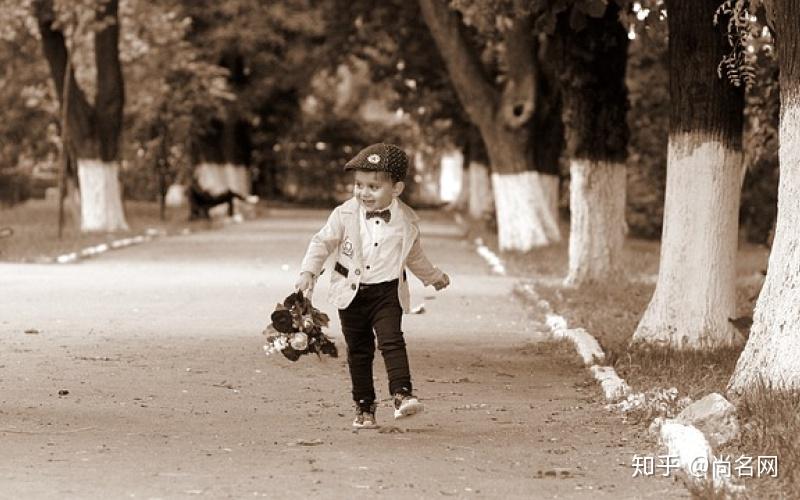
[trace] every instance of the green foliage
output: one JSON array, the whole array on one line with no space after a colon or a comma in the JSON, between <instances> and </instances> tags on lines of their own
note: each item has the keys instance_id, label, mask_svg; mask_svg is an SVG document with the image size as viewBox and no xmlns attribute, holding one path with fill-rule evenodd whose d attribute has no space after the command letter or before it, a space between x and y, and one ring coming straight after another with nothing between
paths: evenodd
<instances>
[{"instance_id":1,"label":"green foliage","mask_svg":"<svg viewBox=\"0 0 800 500\"><path fill-rule=\"evenodd\" d=\"M756 77L754 51L752 47L762 35L761 25L751 9L750 0L724 0L715 12L714 21L715 26L725 21L728 41L732 50L720 61L717 71L720 78L726 75L731 83L736 86L746 85L751 86Z\"/></svg>"},{"instance_id":2,"label":"green foliage","mask_svg":"<svg viewBox=\"0 0 800 500\"><path fill-rule=\"evenodd\" d=\"M349 67L365 66L375 89L388 109L401 109L407 119L406 124L393 132L407 145L415 148L442 147L459 142L466 133L468 122L449 79L449 75L419 10L418 3L394 0L376 5L372 2L361 0L355 2L336 0L331 4L332 11L325 17L330 20L328 31L332 55L330 59L331 69L343 64Z\"/></svg>"}]
</instances>

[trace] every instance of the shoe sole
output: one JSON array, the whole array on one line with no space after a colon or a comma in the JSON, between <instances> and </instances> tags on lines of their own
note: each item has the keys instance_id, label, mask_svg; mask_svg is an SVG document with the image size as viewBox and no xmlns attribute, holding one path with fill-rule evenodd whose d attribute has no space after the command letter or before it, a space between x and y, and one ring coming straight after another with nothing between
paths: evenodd
<instances>
[{"instance_id":1,"label":"shoe sole","mask_svg":"<svg viewBox=\"0 0 800 500\"><path fill-rule=\"evenodd\" d=\"M379 427L377 423L367 424L357 424L354 422L351 426L355 429L376 429Z\"/></svg>"},{"instance_id":2,"label":"shoe sole","mask_svg":"<svg viewBox=\"0 0 800 500\"><path fill-rule=\"evenodd\" d=\"M412 403L407 405L401 409L395 409L394 416L395 419L411 416L424 411L424 405L418 401L416 403Z\"/></svg>"}]
</instances>

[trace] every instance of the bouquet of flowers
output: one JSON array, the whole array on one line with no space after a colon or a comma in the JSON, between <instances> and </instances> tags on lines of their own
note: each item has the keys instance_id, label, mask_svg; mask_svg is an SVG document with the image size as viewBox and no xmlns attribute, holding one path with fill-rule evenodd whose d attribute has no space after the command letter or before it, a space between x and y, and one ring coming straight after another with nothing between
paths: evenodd
<instances>
[{"instance_id":1,"label":"bouquet of flowers","mask_svg":"<svg viewBox=\"0 0 800 500\"><path fill-rule=\"evenodd\" d=\"M302 355L314 353L319 356L325 354L335 358L338 354L337 348L331 339L323 333L322 329L328 326L329 318L326 314L313 307L309 299L305 297L302 292L298 291L286 297L283 303L279 303L271 315L271 322L262 333L266 336L266 343L263 348L267 356L279 351L290 361L297 361Z\"/></svg>"}]
</instances>

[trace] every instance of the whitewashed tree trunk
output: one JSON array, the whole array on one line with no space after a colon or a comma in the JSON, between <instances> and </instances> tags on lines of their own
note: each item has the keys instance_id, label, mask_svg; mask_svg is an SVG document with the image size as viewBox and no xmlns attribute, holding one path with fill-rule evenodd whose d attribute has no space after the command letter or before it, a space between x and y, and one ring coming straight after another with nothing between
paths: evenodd
<instances>
[{"instance_id":1,"label":"whitewashed tree trunk","mask_svg":"<svg viewBox=\"0 0 800 500\"><path fill-rule=\"evenodd\" d=\"M186 205L187 201L187 190L185 185L175 183L169 186L165 198L165 203L167 207L181 207Z\"/></svg>"},{"instance_id":2,"label":"whitewashed tree trunk","mask_svg":"<svg viewBox=\"0 0 800 500\"><path fill-rule=\"evenodd\" d=\"M442 202L448 202L454 207L461 198L464 173L464 155L458 150L454 150L443 153L440 160L439 193L439 197Z\"/></svg>"},{"instance_id":3,"label":"whitewashed tree trunk","mask_svg":"<svg viewBox=\"0 0 800 500\"><path fill-rule=\"evenodd\" d=\"M78 173L80 186L81 204L81 231L86 232L101 232L124 231L129 229L123 209L119 177L119 162L106 162L96 159L78 159Z\"/></svg>"},{"instance_id":4,"label":"whitewashed tree trunk","mask_svg":"<svg viewBox=\"0 0 800 500\"><path fill-rule=\"evenodd\" d=\"M779 182L777 223L765 281L757 301L753 322L748 341L735 369L728 388L735 392L741 392L757 385L760 380L775 387L800 389L800 92L796 91L792 94L781 87L782 108L779 135L780 182Z\"/></svg>"},{"instance_id":5,"label":"whitewashed tree trunk","mask_svg":"<svg viewBox=\"0 0 800 500\"><path fill-rule=\"evenodd\" d=\"M742 156L740 152L726 148L719 142L684 133L672 135L669 142L667 180L659 273L656 290L633 337L633 341L682 348L704 349L740 343L743 338L728 320L735 317L735 284L739 205L743 171Z\"/></svg>"},{"instance_id":6,"label":"whitewashed tree trunk","mask_svg":"<svg viewBox=\"0 0 800 500\"><path fill-rule=\"evenodd\" d=\"M242 164L226 163L224 167L224 174L228 185L231 190L243 196L247 196L251 194L251 184L248 166Z\"/></svg>"},{"instance_id":7,"label":"whitewashed tree trunk","mask_svg":"<svg viewBox=\"0 0 800 500\"><path fill-rule=\"evenodd\" d=\"M216 163L204 162L196 166L195 174L201 187L212 194L220 194L230 190L245 197L251 194L249 173L248 169L245 165L229 163ZM216 217L225 217L228 213L227 204L215 206L208 211L210 215ZM240 206L239 200L234 200L234 210L238 213Z\"/></svg>"},{"instance_id":8,"label":"whitewashed tree trunk","mask_svg":"<svg viewBox=\"0 0 800 500\"><path fill-rule=\"evenodd\" d=\"M495 203L499 246L501 250L527 251L533 248L548 245L560 240L560 233L557 222L557 214L553 210L552 180L546 177L556 177L533 171L527 171L522 173L508 174L493 173L491 177Z\"/></svg>"},{"instance_id":9,"label":"whitewashed tree trunk","mask_svg":"<svg viewBox=\"0 0 800 500\"><path fill-rule=\"evenodd\" d=\"M218 194L223 193L229 189L243 196L250 194L250 184L247 169L244 165L235 165L231 163L214 163L207 162L198 164L195 168L195 175L202 188L212 194Z\"/></svg>"},{"instance_id":10,"label":"whitewashed tree trunk","mask_svg":"<svg viewBox=\"0 0 800 500\"><path fill-rule=\"evenodd\" d=\"M592 161L588 160L572 160L570 167L570 210L569 269L564 284L572 286L606 280L619 271L625 232L626 169L624 164Z\"/></svg>"},{"instance_id":11,"label":"whitewashed tree trunk","mask_svg":"<svg viewBox=\"0 0 800 500\"><path fill-rule=\"evenodd\" d=\"M469 184L468 211L470 216L475 219L481 219L486 213L491 211L493 205L492 190L488 167L484 164L479 162L470 162L469 167Z\"/></svg>"}]
</instances>

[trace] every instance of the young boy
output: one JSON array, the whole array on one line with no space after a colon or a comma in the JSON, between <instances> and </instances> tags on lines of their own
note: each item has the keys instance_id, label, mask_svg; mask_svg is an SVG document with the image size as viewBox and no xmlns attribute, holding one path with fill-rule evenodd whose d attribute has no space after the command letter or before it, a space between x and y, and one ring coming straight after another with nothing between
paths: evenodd
<instances>
[{"instance_id":1,"label":"young boy","mask_svg":"<svg viewBox=\"0 0 800 500\"><path fill-rule=\"evenodd\" d=\"M313 236L301 265L301 274L294 287L305 292L312 289L328 256L333 252L335 257L328 299L337 307L347 347L348 361L356 410L353 428L377 428L375 395L372 367L376 340L384 360L389 381L389 389L394 398L395 418L410 416L423 410L423 406L413 394L406 348L401 327L402 314L409 311L410 297L406 274L406 267L426 285L433 285L437 291L449 285L449 277L431 264L421 249L419 238L418 217L407 205L398 199L404 188L404 179L408 169L408 157L399 147L390 144L378 143L363 149L345 165L345 170L354 170L354 197L333 210L324 227Z\"/></svg>"}]
</instances>

